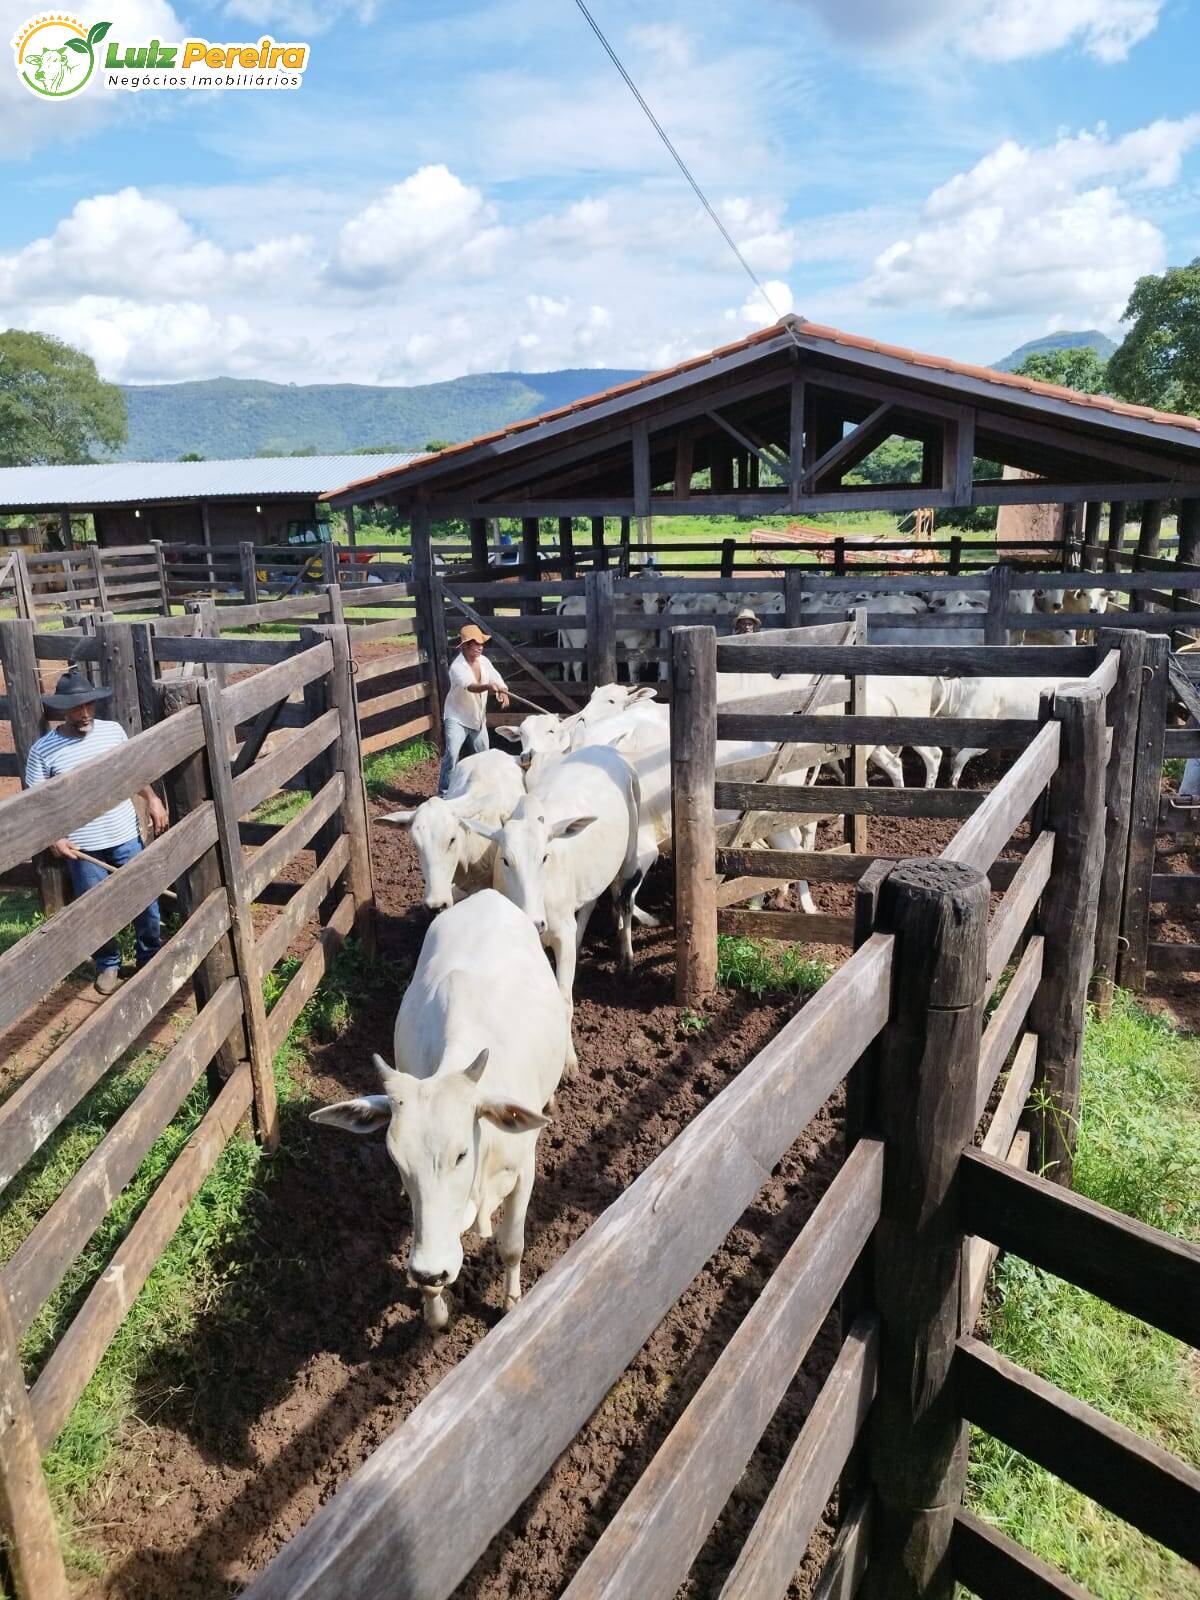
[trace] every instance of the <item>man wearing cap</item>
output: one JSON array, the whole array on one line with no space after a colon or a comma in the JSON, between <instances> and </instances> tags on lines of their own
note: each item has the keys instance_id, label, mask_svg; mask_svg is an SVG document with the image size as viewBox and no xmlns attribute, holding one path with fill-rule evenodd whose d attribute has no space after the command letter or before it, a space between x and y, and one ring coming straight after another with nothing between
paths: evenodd
<instances>
[{"instance_id":1,"label":"man wearing cap","mask_svg":"<svg viewBox=\"0 0 1200 1600\"><path fill-rule=\"evenodd\" d=\"M111 690L94 686L77 667L59 678L54 694L42 696L46 712L61 717L61 726L42 735L30 749L24 777L29 789L106 755L128 740L119 722L97 719L96 703L110 698ZM51 853L66 861L76 897L103 881L109 875L97 861L118 869L143 850L136 811L130 799L123 799L114 807L50 845ZM156 899L134 919L137 966L142 968L160 948L160 920ZM94 954L97 992L105 996L115 991L120 981L120 953L115 936ZM147 808L152 832L156 834L168 827L168 812L151 786L140 791Z\"/></svg>"},{"instance_id":2,"label":"man wearing cap","mask_svg":"<svg viewBox=\"0 0 1200 1600\"><path fill-rule=\"evenodd\" d=\"M753 609L746 608L739 612L734 619L734 635L742 635L753 634L760 631L761 624Z\"/></svg>"},{"instance_id":3,"label":"man wearing cap","mask_svg":"<svg viewBox=\"0 0 1200 1600\"><path fill-rule=\"evenodd\" d=\"M449 666L449 687L444 706L444 752L440 768L437 793L444 797L453 770L466 743L473 754L481 752L489 747L486 719L487 694L494 688L501 708L508 708L509 700L505 683L483 652L489 636L473 623L462 628L459 639L460 649Z\"/></svg>"}]
</instances>

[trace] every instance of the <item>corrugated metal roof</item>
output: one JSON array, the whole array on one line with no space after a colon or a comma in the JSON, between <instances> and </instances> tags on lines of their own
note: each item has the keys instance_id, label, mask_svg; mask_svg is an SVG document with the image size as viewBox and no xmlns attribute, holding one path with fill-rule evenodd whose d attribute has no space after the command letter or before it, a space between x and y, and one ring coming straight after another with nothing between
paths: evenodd
<instances>
[{"instance_id":1,"label":"corrugated metal roof","mask_svg":"<svg viewBox=\"0 0 1200 1600\"><path fill-rule=\"evenodd\" d=\"M85 510L97 505L264 496L291 494L316 497L339 487L351 477L388 473L422 458L420 451L365 455L278 457L190 462L128 462L82 465L0 468L0 509L63 507Z\"/></svg>"}]
</instances>

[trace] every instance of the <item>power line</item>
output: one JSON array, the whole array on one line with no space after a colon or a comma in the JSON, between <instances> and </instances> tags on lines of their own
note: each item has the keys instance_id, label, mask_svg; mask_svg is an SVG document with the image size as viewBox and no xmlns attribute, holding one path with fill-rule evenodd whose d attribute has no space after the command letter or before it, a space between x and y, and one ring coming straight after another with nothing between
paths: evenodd
<instances>
[{"instance_id":1,"label":"power line","mask_svg":"<svg viewBox=\"0 0 1200 1600\"><path fill-rule=\"evenodd\" d=\"M773 317L780 318L781 314L762 283L743 255L724 223L710 202L587 7L583 0L574 0L580 11L703 207L723 237L735 257L766 304Z\"/></svg>"}]
</instances>

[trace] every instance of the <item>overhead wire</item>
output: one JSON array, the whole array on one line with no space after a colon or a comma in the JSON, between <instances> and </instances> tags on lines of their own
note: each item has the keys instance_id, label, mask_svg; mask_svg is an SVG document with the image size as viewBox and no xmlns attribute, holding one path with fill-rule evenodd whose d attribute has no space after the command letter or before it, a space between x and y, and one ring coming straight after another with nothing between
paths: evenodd
<instances>
[{"instance_id":1,"label":"overhead wire","mask_svg":"<svg viewBox=\"0 0 1200 1600\"><path fill-rule=\"evenodd\" d=\"M761 296L772 316L778 320L782 315L765 287L748 262L720 216L708 199L701 187L583 0L575 0L576 5L704 209L720 233L739 264Z\"/></svg>"}]
</instances>

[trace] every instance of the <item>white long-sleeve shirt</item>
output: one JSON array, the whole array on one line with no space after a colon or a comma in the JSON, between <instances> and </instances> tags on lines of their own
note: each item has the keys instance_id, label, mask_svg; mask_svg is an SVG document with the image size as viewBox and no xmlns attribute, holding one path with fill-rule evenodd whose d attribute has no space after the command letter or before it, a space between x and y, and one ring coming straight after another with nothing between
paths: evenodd
<instances>
[{"instance_id":1,"label":"white long-sleeve shirt","mask_svg":"<svg viewBox=\"0 0 1200 1600\"><path fill-rule=\"evenodd\" d=\"M480 730L485 724L487 694L471 692L469 685L483 683L500 690L505 690L507 686L498 672L485 655L481 654L477 659L475 671L460 650L453 658L449 667L449 688L444 706L444 717L453 719L469 729Z\"/></svg>"}]
</instances>

